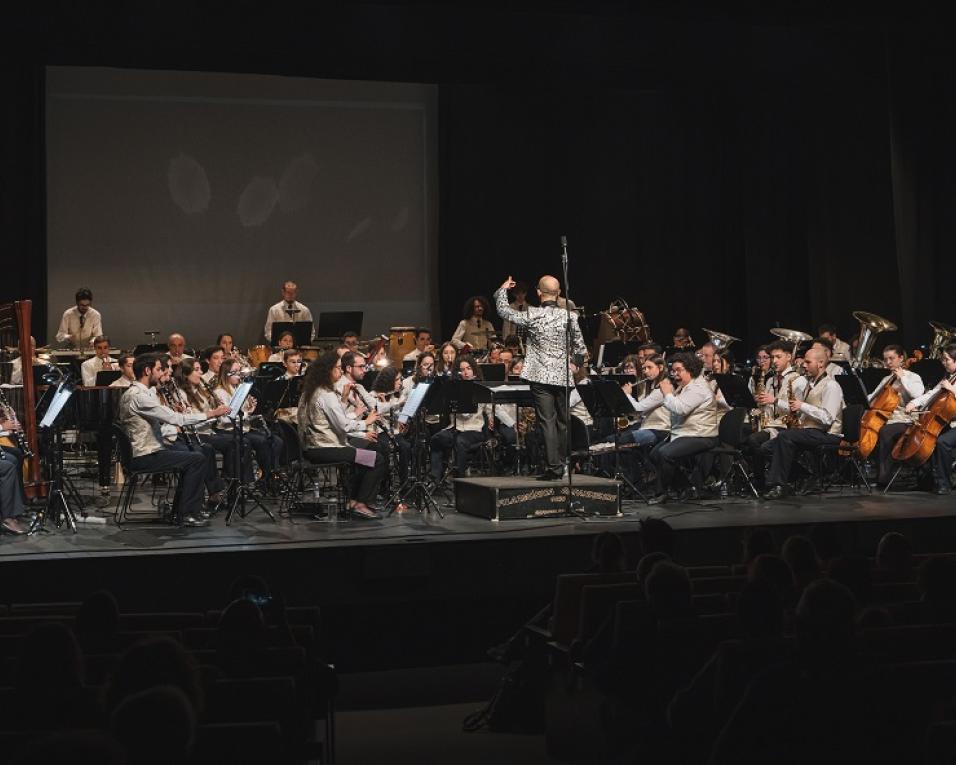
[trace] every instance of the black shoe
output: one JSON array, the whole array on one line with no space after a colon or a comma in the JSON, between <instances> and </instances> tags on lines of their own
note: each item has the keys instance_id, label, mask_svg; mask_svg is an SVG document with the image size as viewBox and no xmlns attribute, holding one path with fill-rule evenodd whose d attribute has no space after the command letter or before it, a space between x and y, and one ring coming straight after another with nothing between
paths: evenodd
<instances>
[{"instance_id":1,"label":"black shoe","mask_svg":"<svg viewBox=\"0 0 956 765\"><path fill-rule=\"evenodd\" d=\"M787 496L789 492L787 488L781 485L775 485L764 495L764 499L774 500L781 499Z\"/></svg>"},{"instance_id":2,"label":"black shoe","mask_svg":"<svg viewBox=\"0 0 956 765\"><path fill-rule=\"evenodd\" d=\"M180 526L191 527L204 527L209 525L208 519L205 519L191 515L187 515L180 519L179 524Z\"/></svg>"},{"instance_id":3,"label":"black shoe","mask_svg":"<svg viewBox=\"0 0 956 765\"><path fill-rule=\"evenodd\" d=\"M936 495L949 495L951 492L951 487L944 485L938 485L935 490Z\"/></svg>"},{"instance_id":4,"label":"black shoe","mask_svg":"<svg viewBox=\"0 0 956 765\"><path fill-rule=\"evenodd\" d=\"M662 493L651 496L647 500L647 504L652 505L663 504L667 502L667 497L666 493Z\"/></svg>"},{"instance_id":5,"label":"black shoe","mask_svg":"<svg viewBox=\"0 0 956 765\"><path fill-rule=\"evenodd\" d=\"M800 492L801 495L806 495L822 493L822 484L820 480L816 478L811 478L806 480Z\"/></svg>"},{"instance_id":6,"label":"black shoe","mask_svg":"<svg viewBox=\"0 0 956 765\"><path fill-rule=\"evenodd\" d=\"M29 525L24 523L19 517L11 517L5 519L0 523L0 527L3 533L8 533L14 535L26 535L29 531Z\"/></svg>"}]
</instances>

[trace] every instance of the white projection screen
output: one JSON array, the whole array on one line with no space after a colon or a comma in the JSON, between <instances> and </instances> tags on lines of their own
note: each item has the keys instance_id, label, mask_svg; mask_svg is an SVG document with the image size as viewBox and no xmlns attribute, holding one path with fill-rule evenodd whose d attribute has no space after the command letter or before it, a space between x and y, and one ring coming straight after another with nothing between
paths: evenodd
<instances>
[{"instance_id":1,"label":"white projection screen","mask_svg":"<svg viewBox=\"0 0 956 765\"><path fill-rule=\"evenodd\" d=\"M212 344L220 332L231 332L241 347L264 343L263 328L268 307L280 300L280 285L289 278L299 285L299 298L317 318L321 312L364 311L363 337L387 332L392 325L434 325L436 305L437 171L435 88L429 85L325 80L255 75L67 67L47 68L46 132L47 174L48 337L52 341L63 310L73 304L76 289L88 285L114 347L128 348L145 341L145 331L181 332L195 349Z\"/></svg>"}]
</instances>

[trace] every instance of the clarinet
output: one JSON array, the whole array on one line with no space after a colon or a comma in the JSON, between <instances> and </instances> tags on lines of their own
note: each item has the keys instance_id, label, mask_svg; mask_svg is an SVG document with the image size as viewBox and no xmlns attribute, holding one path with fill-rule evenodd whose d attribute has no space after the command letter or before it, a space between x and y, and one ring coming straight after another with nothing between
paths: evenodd
<instances>
[{"instance_id":1,"label":"clarinet","mask_svg":"<svg viewBox=\"0 0 956 765\"><path fill-rule=\"evenodd\" d=\"M20 427L15 410L9 403L2 388L0 388L0 412L5 413L7 419L14 423L13 435L16 441L17 447L22 453L25 459L34 456L26 435Z\"/></svg>"}]
</instances>

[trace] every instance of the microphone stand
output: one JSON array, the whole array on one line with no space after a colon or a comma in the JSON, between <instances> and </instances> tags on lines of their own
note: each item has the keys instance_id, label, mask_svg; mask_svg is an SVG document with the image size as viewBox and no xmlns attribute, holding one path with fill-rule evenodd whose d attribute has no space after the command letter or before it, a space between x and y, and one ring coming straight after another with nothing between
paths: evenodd
<instances>
[{"instance_id":1,"label":"microphone stand","mask_svg":"<svg viewBox=\"0 0 956 765\"><path fill-rule=\"evenodd\" d=\"M565 360L565 410L566 418L565 429L565 458L564 462L568 485L568 498L567 513L583 520L587 518L586 514L579 509L575 507L572 476L572 445L570 399L571 384L570 367L570 361L572 357L572 344L573 332L570 291L568 275L568 264L567 237L562 235L561 240L562 253L561 257L565 291L566 315L565 338L566 349Z\"/></svg>"}]
</instances>

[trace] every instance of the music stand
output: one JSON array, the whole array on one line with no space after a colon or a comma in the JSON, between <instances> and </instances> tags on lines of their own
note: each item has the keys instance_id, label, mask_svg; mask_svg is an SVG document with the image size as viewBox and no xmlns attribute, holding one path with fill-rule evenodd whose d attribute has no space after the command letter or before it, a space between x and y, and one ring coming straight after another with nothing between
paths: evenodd
<instances>
[{"instance_id":1,"label":"music stand","mask_svg":"<svg viewBox=\"0 0 956 765\"><path fill-rule=\"evenodd\" d=\"M355 332L361 337L364 315L364 311L348 311L344 312L325 312L319 314L317 333L320 338L341 338L347 332Z\"/></svg>"},{"instance_id":2,"label":"music stand","mask_svg":"<svg viewBox=\"0 0 956 765\"><path fill-rule=\"evenodd\" d=\"M310 344L312 337L313 322L309 321L295 322L290 321L286 322L273 322L271 329L271 345L277 348L279 337L286 332L291 332L293 336L293 345L297 348Z\"/></svg>"},{"instance_id":3,"label":"music stand","mask_svg":"<svg viewBox=\"0 0 956 765\"><path fill-rule=\"evenodd\" d=\"M639 341L627 341L615 340L603 344L599 347L596 364L597 368L610 367L618 367L626 356L636 354L638 349L643 343Z\"/></svg>"},{"instance_id":4,"label":"music stand","mask_svg":"<svg viewBox=\"0 0 956 765\"><path fill-rule=\"evenodd\" d=\"M226 514L225 519L226 525L230 525L234 514L238 509L239 517L244 519L258 506L272 521L277 522L275 516L261 501L257 492L246 487L242 479L242 456L245 448L244 427L244 412L243 407L254 385L254 380L248 379L241 382L235 391L229 403L230 411L226 416L233 424L234 452L234 470L236 490ZM252 501L252 507L246 510L246 498Z\"/></svg>"},{"instance_id":5,"label":"music stand","mask_svg":"<svg viewBox=\"0 0 956 765\"><path fill-rule=\"evenodd\" d=\"M46 532L45 523L46 513L52 513L56 525L59 529L64 522L68 523L74 534L77 533L76 514L70 504L71 499L77 506L81 517L87 517L84 504L75 486L64 472L63 463L62 428L58 421L64 409L74 393L74 385L67 379L59 384L38 427L44 433L52 433L52 441L44 439L52 451L47 456L47 461L51 474L51 487L44 512L38 513L28 533Z\"/></svg>"},{"instance_id":6,"label":"music stand","mask_svg":"<svg viewBox=\"0 0 956 765\"><path fill-rule=\"evenodd\" d=\"M442 377L432 380L423 380L413 388L399 415L399 423L403 425L413 422L415 430L415 443L412 450L412 463L408 477L393 493L388 502L386 517L391 516L398 504L409 502L422 514L434 510L442 520L444 516L432 495L436 487L430 488L426 481L430 463L429 457L430 453L428 432L424 418L426 409L440 399L440 389L446 384Z\"/></svg>"},{"instance_id":7,"label":"music stand","mask_svg":"<svg viewBox=\"0 0 956 765\"><path fill-rule=\"evenodd\" d=\"M868 396L864 387L864 382L854 373L849 374L837 375L834 378L840 386L843 392L844 406L856 404L862 405L865 409L869 407Z\"/></svg>"},{"instance_id":8,"label":"music stand","mask_svg":"<svg viewBox=\"0 0 956 765\"><path fill-rule=\"evenodd\" d=\"M749 411L757 408L758 404L750 391L744 378L733 374L714 374L712 378L716 383L726 402L732 408L743 408Z\"/></svg>"},{"instance_id":9,"label":"music stand","mask_svg":"<svg viewBox=\"0 0 956 765\"><path fill-rule=\"evenodd\" d=\"M506 365L502 363L480 363L478 366L482 373L482 377L485 381L494 382L504 382L506 378Z\"/></svg>"},{"instance_id":10,"label":"music stand","mask_svg":"<svg viewBox=\"0 0 956 765\"><path fill-rule=\"evenodd\" d=\"M601 417L615 420L619 417L636 414L634 408L619 384L612 380L593 379L587 384L576 386L583 403L593 419ZM647 503L649 498L622 472L620 461L621 446L620 441L621 430L617 428L615 422L614 437L614 479L622 482L637 496Z\"/></svg>"},{"instance_id":11,"label":"music stand","mask_svg":"<svg viewBox=\"0 0 956 765\"><path fill-rule=\"evenodd\" d=\"M122 372L118 370L103 370L96 373L95 386L100 387L107 387L122 376Z\"/></svg>"}]
</instances>

